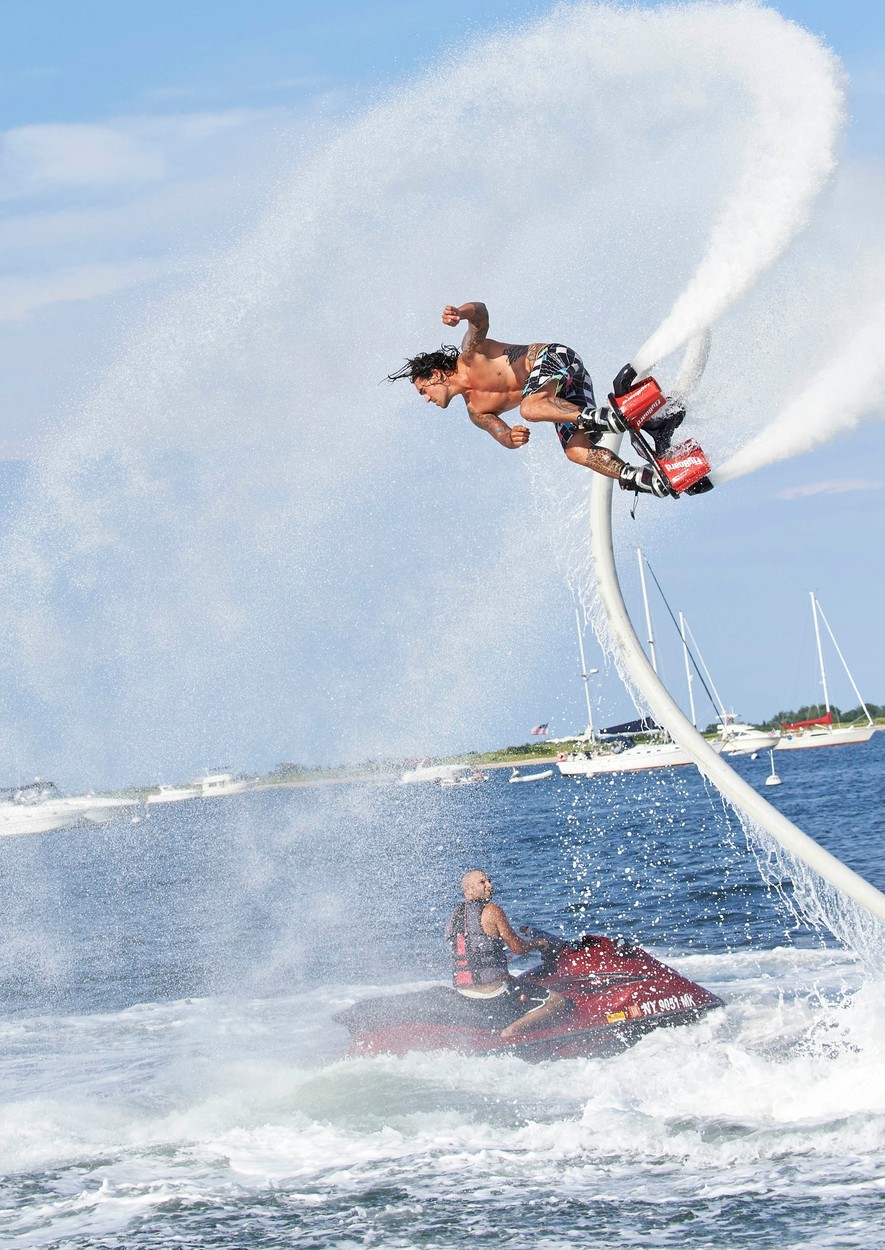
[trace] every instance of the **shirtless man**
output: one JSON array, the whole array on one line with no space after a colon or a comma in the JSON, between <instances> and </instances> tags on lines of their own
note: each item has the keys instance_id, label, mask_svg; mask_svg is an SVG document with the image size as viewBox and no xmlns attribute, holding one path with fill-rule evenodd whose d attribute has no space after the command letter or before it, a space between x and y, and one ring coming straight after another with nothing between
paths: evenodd
<instances>
[{"instance_id":1,"label":"shirtless man","mask_svg":"<svg viewBox=\"0 0 885 1250\"><path fill-rule=\"evenodd\" d=\"M461 877L461 886L465 901L456 906L446 926L445 935L452 952L454 988L459 994L486 1003L500 998L502 1020L510 1020L501 1031L502 1038L508 1039L562 1010L566 1000L558 992L524 985L509 977L507 969L508 950L511 955L521 955L550 945L542 938L532 942L523 941L514 931L501 907L491 902L494 885L483 870L470 870Z\"/></svg>"},{"instance_id":2,"label":"shirtless man","mask_svg":"<svg viewBox=\"0 0 885 1250\"><path fill-rule=\"evenodd\" d=\"M523 425L509 426L500 415L518 408L520 416L529 423L553 422L566 455L573 462L617 480L623 490L664 496L667 492L648 467L631 466L598 444L606 433L623 431L625 425L609 407L596 407L591 379L576 351L559 343L537 343L528 346L503 343L488 337L489 317L485 304L473 301L459 307L445 306L442 322L451 328L466 320L469 325L460 349L447 347L409 359L390 379L409 378L425 401L445 409L458 394L464 398L471 421L506 448L517 449L529 442L530 429ZM644 429L653 435L658 454L665 450L683 413L665 410L663 415L646 423Z\"/></svg>"}]
</instances>

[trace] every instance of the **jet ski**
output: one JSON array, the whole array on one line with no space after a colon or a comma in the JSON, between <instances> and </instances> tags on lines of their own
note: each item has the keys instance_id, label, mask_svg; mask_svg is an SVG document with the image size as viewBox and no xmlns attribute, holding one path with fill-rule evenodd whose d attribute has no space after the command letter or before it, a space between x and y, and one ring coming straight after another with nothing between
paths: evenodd
<instances>
[{"instance_id":1,"label":"jet ski","mask_svg":"<svg viewBox=\"0 0 885 1250\"><path fill-rule=\"evenodd\" d=\"M517 978L520 984L557 990L566 998L567 1009L510 1039L501 1038L500 1031L513 1017L496 1019L500 1000L468 998L445 986L360 1001L335 1015L335 1021L346 1026L351 1034L350 1056L403 1055L412 1051L450 1050L466 1054L515 1053L529 1061L611 1055L628 1048L653 1029L694 1023L707 1011L724 1005L721 999L623 938L586 935L571 943L538 930L524 930L532 938L545 938L550 945L541 953L541 964Z\"/></svg>"}]
</instances>

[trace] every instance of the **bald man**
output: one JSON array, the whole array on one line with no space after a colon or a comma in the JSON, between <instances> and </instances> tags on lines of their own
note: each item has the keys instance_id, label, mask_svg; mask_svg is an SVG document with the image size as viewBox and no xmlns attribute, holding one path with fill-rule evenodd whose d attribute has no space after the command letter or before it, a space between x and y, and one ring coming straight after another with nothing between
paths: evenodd
<instances>
[{"instance_id":1,"label":"bald man","mask_svg":"<svg viewBox=\"0 0 885 1250\"><path fill-rule=\"evenodd\" d=\"M558 992L522 983L508 975L507 958L547 948L549 944L542 938L527 943L514 931L501 907L491 901L494 886L483 870L473 869L460 878L464 901L456 906L446 926L445 935L451 947L454 989L460 994L487 1004L492 1000L500 1000L501 1018L509 1017L509 1021L501 1031L501 1038L509 1039L553 1016L565 1007L566 1001Z\"/></svg>"}]
</instances>

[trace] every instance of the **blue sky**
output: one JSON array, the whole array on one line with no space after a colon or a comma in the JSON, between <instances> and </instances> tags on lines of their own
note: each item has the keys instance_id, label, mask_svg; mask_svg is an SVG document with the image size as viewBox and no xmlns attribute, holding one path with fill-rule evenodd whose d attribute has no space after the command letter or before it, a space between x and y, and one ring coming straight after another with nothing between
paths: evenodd
<instances>
[{"instance_id":1,"label":"blue sky","mask_svg":"<svg viewBox=\"0 0 885 1250\"><path fill-rule=\"evenodd\" d=\"M310 5L271 0L255 3L79 3L3 0L0 13L0 392L0 479L11 499L24 462L67 421L71 410L100 380L145 314L248 230L294 163L335 129L478 33L545 13L549 6L537 3L399 3ZM885 443L880 422L869 422L832 445L735 483L718 494L715 524L698 532L690 557L663 572L675 603L685 609L699 638L734 616L739 637L747 621L804 614L806 589L815 585L869 698L885 702L885 677L877 638L884 605L879 535L885 498ZM781 13L821 35L846 66L850 112L844 159L864 169L881 168L885 147L885 20L880 4L799 2L776 5ZM572 694L524 710L525 723L582 721L578 684ZM787 688L740 710L757 719L791 698ZM742 535L723 567L722 534ZM573 646L566 604L563 646Z\"/></svg>"},{"instance_id":2,"label":"blue sky","mask_svg":"<svg viewBox=\"0 0 885 1250\"><path fill-rule=\"evenodd\" d=\"M0 12L0 367L5 400L0 426L0 456L26 455L73 393L106 365L154 284L179 280L213 248L220 248L253 218L301 148L305 128L317 138L338 119L352 116L444 55L466 37L543 13L550 6L515 0L468 4L380 3L315 6L284 0L264 0L260 4L152 1L148 6L4 0ZM839 6L809 0L778 5L779 11L821 35L844 61L850 81L849 151L866 159L882 159L885 86L885 19L880 5L847 1Z\"/></svg>"}]
</instances>

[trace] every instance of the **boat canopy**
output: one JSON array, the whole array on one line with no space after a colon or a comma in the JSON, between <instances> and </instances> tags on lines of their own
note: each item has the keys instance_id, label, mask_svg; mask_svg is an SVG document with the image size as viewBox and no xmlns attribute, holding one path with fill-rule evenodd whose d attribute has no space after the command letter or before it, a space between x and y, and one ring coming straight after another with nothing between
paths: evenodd
<instances>
[{"instance_id":1,"label":"boat canopy","mask_svg":"<svg viewBox=\"0 0 885 1250\"><path fill-rule=\"evenodd\" d=\"M809 727L820 725L832 725L832 713L827 711L827 714L819 718L800 721L793 724L782 724L782 730L789 731Z\"/></svg>"},{"instance_id":2,"label":"boat canopy","mask_svg":"<svg viewBox=\"0 0 885 1250\"><path fill-rule=\"evenodd\" d=\"M651 717L644 717L605 728L600 731L601 735L610 735L614 736L658 732L662 729Z\"/></svg>"}]
</instances>

